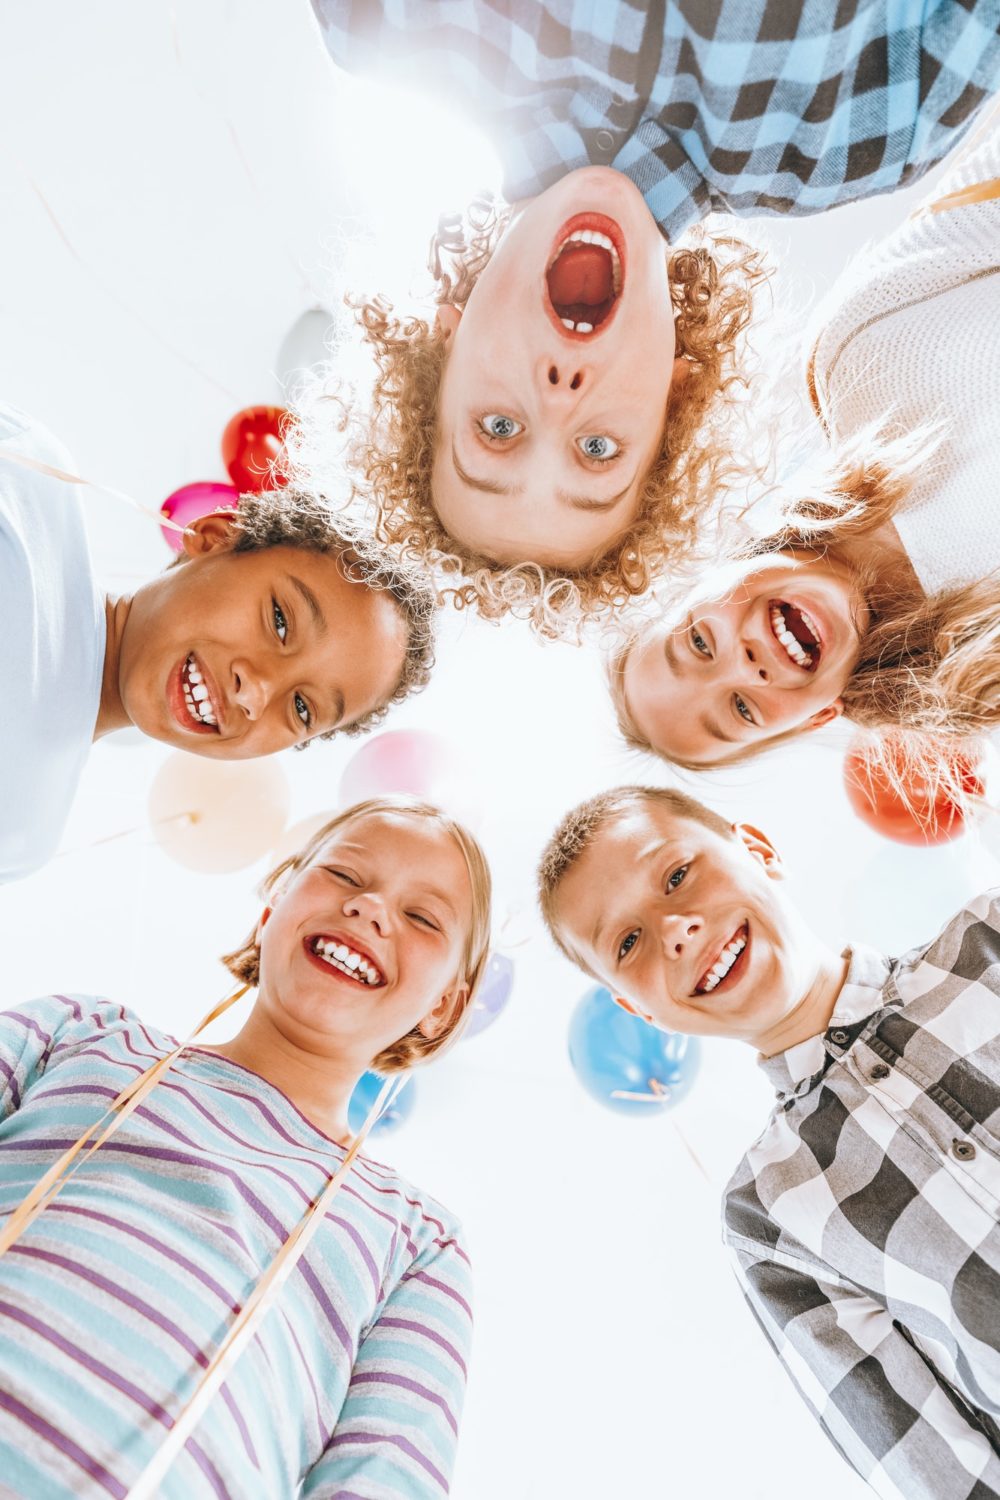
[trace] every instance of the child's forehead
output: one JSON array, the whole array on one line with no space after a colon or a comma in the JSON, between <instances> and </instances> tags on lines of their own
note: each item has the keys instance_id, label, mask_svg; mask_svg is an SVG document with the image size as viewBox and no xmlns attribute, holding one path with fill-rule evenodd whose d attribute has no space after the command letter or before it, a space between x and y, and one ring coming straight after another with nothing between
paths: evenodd
<instances>
[{"instance_id":1,"label":"child's forehead","mask_svg":"<svg viewBox=\"0 0 1000 1500\"><path fill-rule=\"evenodd\" d=\"M702 823L658 800L644 799L625 807L600 828L593 842L597 843L604 835L619 846L623 854L647 842L662 842L695 834L701 837L710 831Z\"/></svg>"},{"instance_id":2,"label":"child's forehead","mask_svg":"<svg viewBox=\"0 0 1000 1500\"><path fill-rule=\"evenodd\" d=\"M364 852L377 844L381 845L401 839L419 840L427 844L451 842L451 837L438 819L406 810L388 807L367 809L351 816L329 834L317 851L317 857L330 847Z\"/></svg>"}]
</instances>

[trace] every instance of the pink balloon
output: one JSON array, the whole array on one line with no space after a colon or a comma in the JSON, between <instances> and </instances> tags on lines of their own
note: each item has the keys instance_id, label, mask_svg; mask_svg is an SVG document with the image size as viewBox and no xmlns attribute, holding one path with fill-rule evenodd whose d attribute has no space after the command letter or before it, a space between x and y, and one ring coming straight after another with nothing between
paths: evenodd
<instances>
[{"instance_id":1,"label":"pink balloon","mask_svg":"<svg viewBox=\"0 0 1000 1500\"><path fill-rule=\"evenodd\" d=\"M416 730L397 730L382 733L367 741L352 757L343 771L339 789L339 803L345 807L367 799L393 793L409 794L440 806L464 820L475 815L475 795L469 784L465 763L448 740L432 732Z\"/></svg>"},{"instance_id":2,"label":"pink balloon","mask_svg":"<svg viewBox=\"0 0 1000 1500\"><path fill-rule=\"evenodd\" d=\"M183 486L172 493L161 505L161 514L181 526L186 526L191 522L205 515L222 510L235 510L238 506L239 492L233 485L219 482L198 482ZM160 527L170 547L178 553L182 550L182 533L169 527Z\"/></svg>"}]
</instances>

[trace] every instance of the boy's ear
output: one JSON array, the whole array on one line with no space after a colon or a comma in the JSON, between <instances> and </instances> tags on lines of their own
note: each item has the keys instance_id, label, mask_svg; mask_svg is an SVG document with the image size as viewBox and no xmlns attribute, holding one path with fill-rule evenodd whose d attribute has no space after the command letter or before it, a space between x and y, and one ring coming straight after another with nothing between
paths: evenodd
<instances>
[{"instance_id":1,"label":"boy's ear","mask_svg":"<svg viewBox=\"0 0 1000 1500\"><path fill-rule=\"evenodd\" d=\"M426 1039L431 1040L436 1038L458 1019L469 1002L469 989L467 985L461 985L443 995L433 1008L417 1023L417 1028Z\"/></svg>"},{"instance_id":2,"label":"boy's ear","mask_svg":"<svg viewBox=\"0 0 1000 1500\"><path fill-rule=\"evenodd\" d=\"M779 854L767 836L751 824L741 823L733 825L735 832L749 852L764 866L766 873L772 878L779 879L784 877L784 868Z\"/></svg>"},{"instance_id":3,"label":"boy's ear","mask_svg":"<svg viewBox=\"0 0 1000 1500\"><path fill-rule=\"evenodd\" d=\"M829 705L817 711L806 723L805 727L809 730L815 730L831 722L844 713L844 700L839 697Z\"/></svg>"},{"instance_id":4,"label":"boy's ear","mask_svg":"<svg viewBox=\"0 0 1000 1500\"><path fill-rule=\"evenodd\" d=\"M447 342L456 330L462 317L462 309L450 304L443 304L438 306L435 317L435 329L439 337Z\"/></svg>"},{"instance_id":5,"label":"boy's ear","mask_svg":"<svg viewBox=\"0 0 1000 1500\"><path fill-rule=\"evenodd\" d=\"M182 538L182 544L185 556L191 558L209 555L213 552L231 550L236 540L236 516L232 510L223 510L200 517L186 525Z\"/></svg>"},{"instance_id":6,"label":"boy's ear","mask_svg":"<svg viewBox=\"0 0 1000 1500\"><path fill-rule=\"evenodd\" d=\"M622 996L614 996L614 1002L627 1013L643 1020L652 1025L652 1017L640 1010Z\"/></svg>"}]
</instances>

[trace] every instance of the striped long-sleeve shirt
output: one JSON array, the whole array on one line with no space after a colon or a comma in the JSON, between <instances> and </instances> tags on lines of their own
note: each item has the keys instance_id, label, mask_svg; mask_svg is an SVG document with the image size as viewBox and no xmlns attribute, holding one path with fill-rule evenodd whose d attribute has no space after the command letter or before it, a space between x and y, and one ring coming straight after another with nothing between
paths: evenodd
<instances>
[{"instance_id":1,"label":"striped long-sleeve shirt","mask_svg":"<svg viewBox=\"0 0 1000 1500\"><path fill-rule=\"evenodd\" d=\"M122 1499L156 1450L241 1303L343 1156L343 1150L309 1123L279 1090L238 1065L193 1047L0 1261L0 1495L43 1500ZM284 1500L300 1493L311 1500L429 1500L447 1494L465 1380L470 1324L468 1264L454 1219L442 1207L376 1162L361 1156L331 1206L328 1218L159 1491L182 1500ZM49 1165L140 1071L171 1048L173 1040L107 1000L54 996L0 1015L0 1215L9 1213Z\"/></svg>"}]
</instances>

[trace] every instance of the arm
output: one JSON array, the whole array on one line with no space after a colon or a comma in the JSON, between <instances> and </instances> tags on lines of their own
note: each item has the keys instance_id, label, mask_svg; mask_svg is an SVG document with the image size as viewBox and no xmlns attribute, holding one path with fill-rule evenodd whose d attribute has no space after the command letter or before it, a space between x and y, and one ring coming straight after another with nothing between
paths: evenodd
<instances>
[{"instance_id":1,"label":"arm","mask_svg":"<svg viewBox=\"0 0 1000 1500\"><path fill-rule=\"evenodd\" d=\"M30 1001L0 1014L0 1122L19 1110L25 1091L44 1071L53 1047L57 1045L67 1028L81 1019L81 1009L77 1002L65 997L54 996Z\"/></svg>"},{"instance_id":2,"label":"arm","mask_svg":"<svg viewBox=\"0 0 1000 1500\"><path fill-rule=\"evenodd\" d=\"M765 1260L756 1245L734 1239L737 1275L752 1312L799 1391L840 1453L884 1500L991 1500L1000 1494L1000 1454L993 1425L968 1406L918 1350L881 1304L830 1274L821 1278L814 1266L777 1251Z\"/></svg>"},{"instance_id":3,"label":"arm","mask_svg":"<svg viewBox=\"0 0 1000 1500\"><path fill-rule=\"evenodd\" d=\"M457 1440L471 1331L469 1263L455 1237L437 1241L416 1260L392 1291L359 1348L344 1405L335 1430L321 1459L308 1471L301 1494L307 1500L438 1500L448 1493Z\"/></svg>"}]
</instances>

